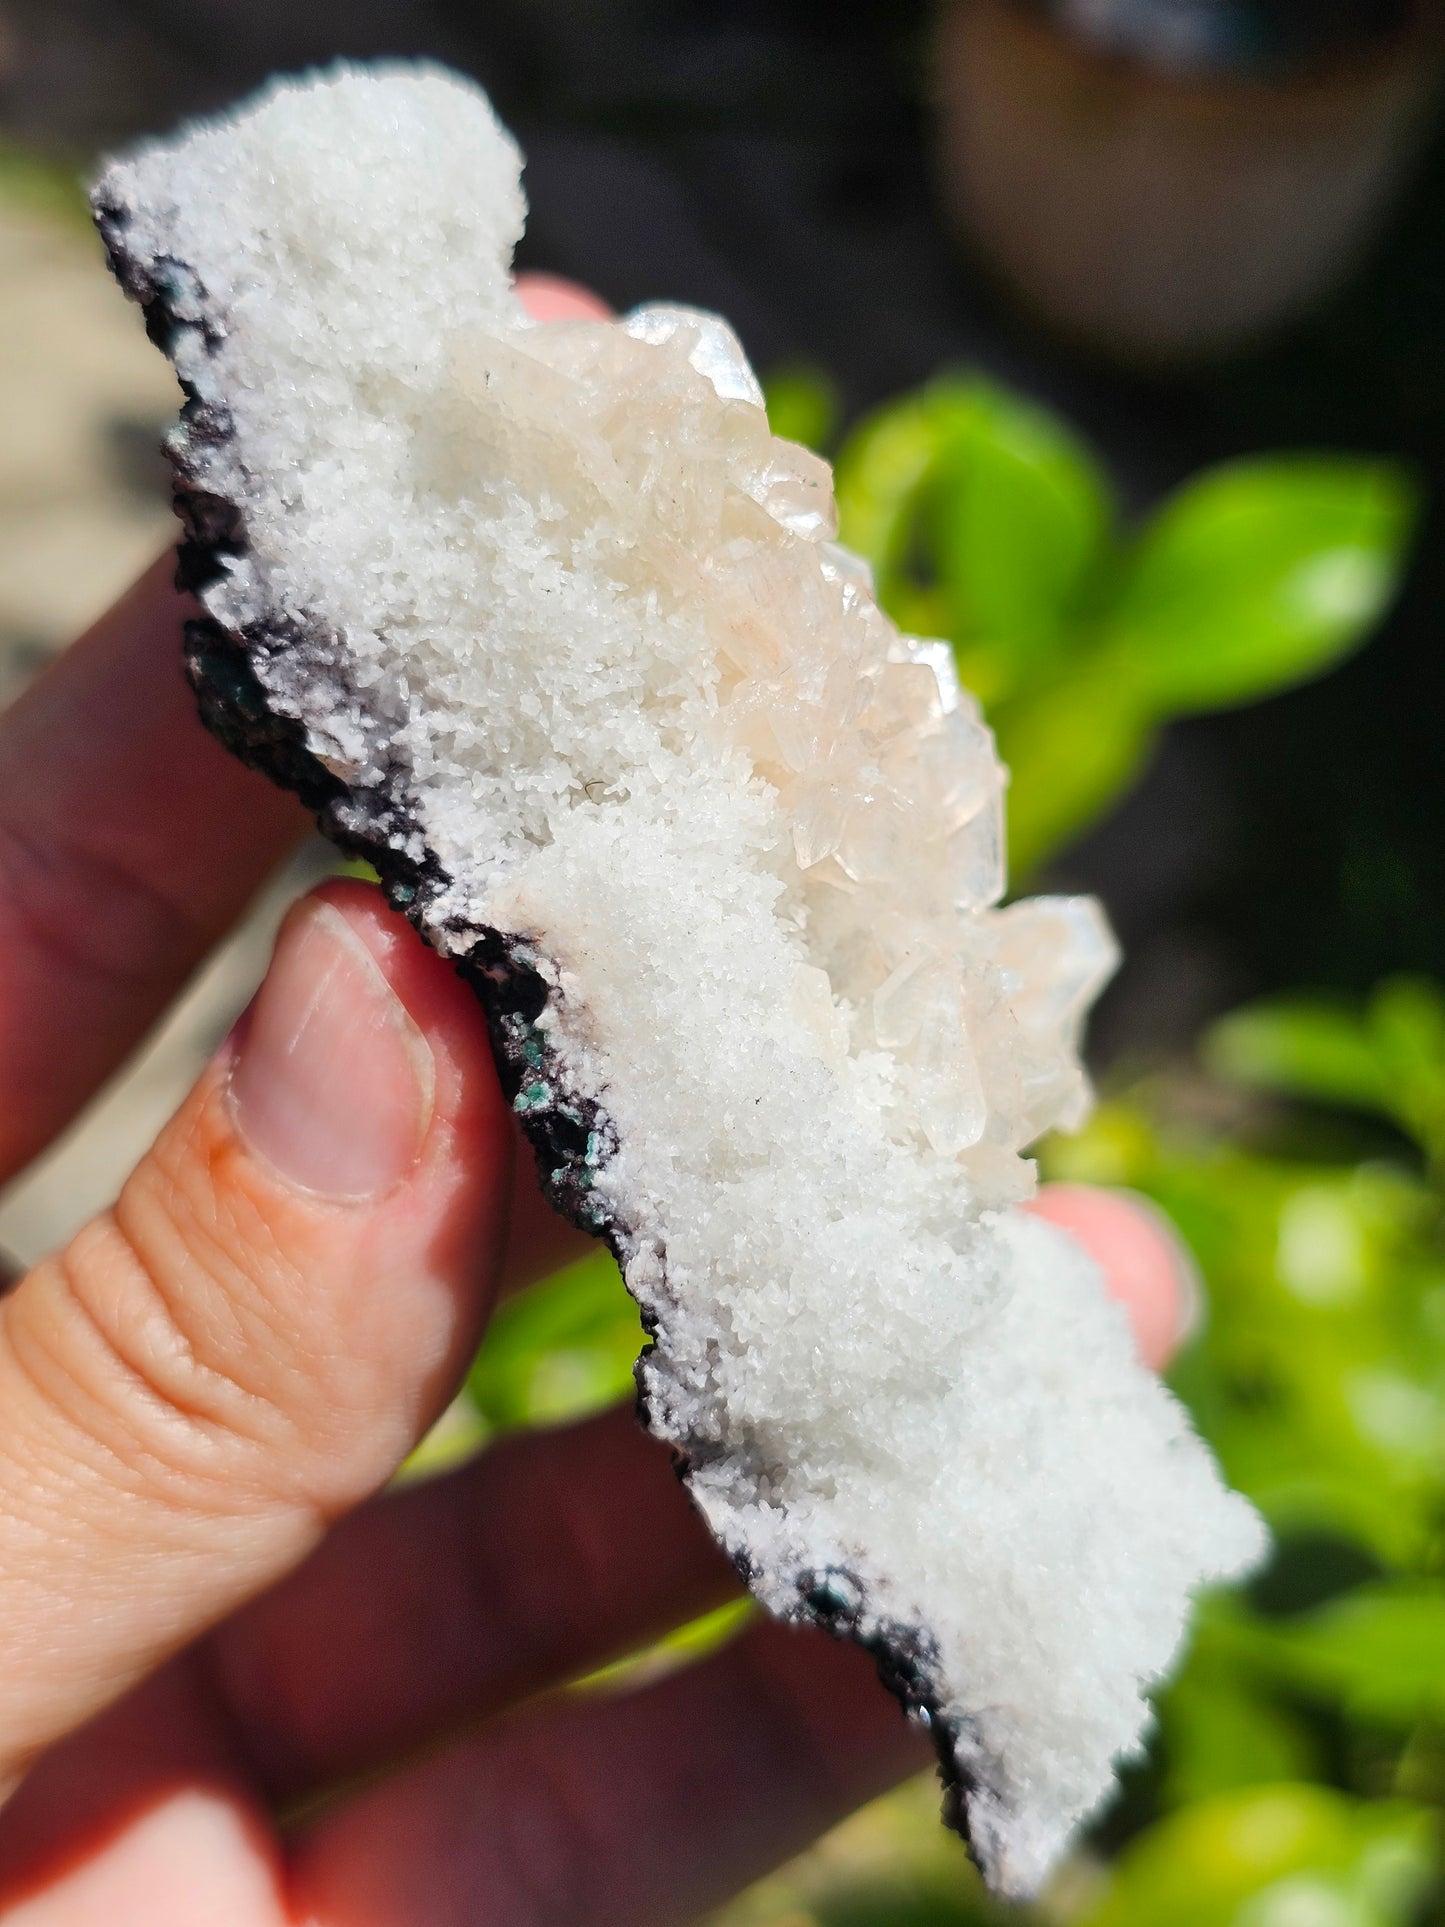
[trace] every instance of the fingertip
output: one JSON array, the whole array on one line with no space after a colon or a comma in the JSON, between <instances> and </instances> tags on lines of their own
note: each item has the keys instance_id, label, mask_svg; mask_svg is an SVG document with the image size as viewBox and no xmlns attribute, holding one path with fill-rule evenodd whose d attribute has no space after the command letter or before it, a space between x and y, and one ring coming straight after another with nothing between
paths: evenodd
<instances>
[{"instance_id":1,"label":"fingertip","mask_svg":"<svg viewBox=\"0 0 1445 1927\"><path fill-rule=\"evenodd\" d=\"M531 318L540 322L571 320L610 320L614 314L608 304L590 290L567 278L548 273L535 271L519 274L516 283L518 295Z\"/></svg>"},{"instance_id":2,"label":"fingertip","mask_svg":"<svg viewBox=\"0 0 1445 1927\"><path fill-rule=\"evenodd\" d=\"M292 908L291 915L307 904L325 904L344 918L401 995L405 989L457 984L454 968L421 940L402 914L392 909L378 884L353 876L331 877L304 894Z\"/></svg>"},{"instance_id":3,"label":"fingertip","mask_svg":"<svg viewBox=\"0 0 1445 1927\"><path fill-rule=\"evenodd\" d=\"M1198 1323L1204 1302L1198 1267L1175 1227L1153 1202L1134 1192L1061 1182L1045 1185L1023 1208L1069 1233L1099 1265L1108 1291L1128 1311L1142 1361L1155 1370L1163 1370Z\"/></svg>"},{"instance_id":4,"label":"fingertip","mask_svg":"<svg viewBox=\"0 0 1445 1927\"><path fill-rule=\"evenodd\" d=\"M500 1089L481 1003L453 966L424 943L401 914L391 909L377 885L349 876L328 879L301 902L321 901L343 915L377 962L411 1016L429 1036L441 1029L445 1056L453 1065L452 1106L465 1105L472 1131L484 1129L507 1142L494 1146L494 1154L510 1168L511 1195L505 1212L508 1228L500 1291L511 1293L597 1251L596 1239L578 1230L550 1205L539 1186L536 1156L523 1136Z\"/></svg>"},{"instance_id":5,"label":"fingertip","mask_svg":"<svg viewBox=\"0 0 1445 1927\"><path fill-rule=\"evenodd\" d=\"M426 1032L435 1049L439 1045L458 1078L466 1080L468 1098L505 1118L510 1118L498 1085L485 1018L480 1001L460 976L454 963L428 946L401 913L391 908L377 885L354 877L338 877L327 880L300 900L300 904L320 903L339 914L371 955L411 1018Z\"/></svg>"}]
</instances>

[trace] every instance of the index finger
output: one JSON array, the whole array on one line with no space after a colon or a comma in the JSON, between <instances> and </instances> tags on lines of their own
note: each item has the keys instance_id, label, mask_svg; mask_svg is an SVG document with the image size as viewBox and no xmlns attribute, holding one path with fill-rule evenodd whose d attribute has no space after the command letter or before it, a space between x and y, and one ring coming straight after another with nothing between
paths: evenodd
<instances>
[{"instance_id":1,"label":"index finger","mask_svg":"<svg viewBox=\"0 0 1445 1927\"><path fill-rule=\"evenodd\" d=\"M20 1167L66 1124L149 1026L305 828L300 805L233 760L202 727L182 669L182 625L195 608L173 588L174 562L166 556L0 718L0 1092L0 1181Z\"/></svg>"}]
</instances>

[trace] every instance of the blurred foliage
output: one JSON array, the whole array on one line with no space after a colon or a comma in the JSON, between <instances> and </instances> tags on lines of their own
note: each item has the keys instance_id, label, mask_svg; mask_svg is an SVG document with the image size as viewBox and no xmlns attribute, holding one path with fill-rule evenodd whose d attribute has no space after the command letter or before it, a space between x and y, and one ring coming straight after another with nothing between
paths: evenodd
<instances>
[{"instance_id":1,"label":"blurred foliage","mask_svg":"<svg viewBox=\"0 0 1445 1927\"><path fill-rule=\"evenodd\" d=\"M1314 1785L1283 1785L1214 1796L1169 1816L1129 1848L1121 1858L1102 1905L1086 1914L1090 1927L1139 1927L1143 1923L1169 1923L1169 1927L1212 1927L1227 1920L1241 1927L1386 1927L1411 1918L1433 1877L1433 1839L1427 1817L1400 1803L1362 1803Z\"/></svg>"},{"instance_id":2,"label":"blurred foliage","mask_svg":"<svg viewBox=\"0 0 1445 1927\"><path fill-rule=\"evenodd\" d=\"M617 1402L631 1392L633 1368L645 1341L636 1306L623 1289L614 1259L601 1249L553 1276L544 1286L514 1297L498 1308L467 1382L471 1400L490 1432L580 1418Z\"/></svg>"},{"instance_id":3,"label":"blurred foliage","mask_svg":"<svg viewBox=\"0 0 1445 1927\"><path fill-rule=\"evenodd\" d=\"M1124 531L1108 476L1090 450L1050 412L979 376L949 376L881 409L851 432L835 455L841 539L873 565L880 602L907 632L950 639L965 683L984 704L1013 777L1009 812L1010 864L1020 879L1104 812L1140 773L1159 727L1173 717L1252 702L1323 673L1364 640L1393 597L1417 512L1413 485L1396 464L1320 455L1280 455L1237 461L1202 473L1174 493L1139 529ZM779 432L826 449L836 423L836 401L826 381L795 368L769 382L769 408Z\"/></svg>"},{"instance_id":4,"label":"blurred foliage","mask_svg":"<svg viewBox=\"0 0 1445 1927\"><path fill-rule=\"evenodd\" d=\"M1239 1010L1203 1039L1199 1066L1153 1073L1111 1093L1082 1134L1043 1147L1047 1176L1133 1187L1172 1215L1207 1280L1208 1310L1171 1375L1232 1481L1260 1506L1276 1535L1272 1562L1245 1590L1204 1600L1186 1663L1159 1695L1155 1742L1036 1910L1003 1909L986 1896L937 1818L937 1787L923 1779L876 1803L716 1917L721 1927L1191 1927L1403 1927L1445 1920L1439 1817L1445 1798L1445 995L1433 983L1406 978L1384 984L1364 1007L1300 997ZM911 631L948 636L1012 763L1014 863L1035 865L1106 808L1139 772L1155 731L1172 716L1256 699L1323 671L1360 643L1393 594L1415 512L1410 483L1394 466L1305 455L1233 463L1186 484L1143 528L1126 535L1099 464L1052 416L982 381L950 378L884 410L854 432L838 457L843 538L872 560L884 604ZM413 1468L427 1471L501 1430L559 1422L628 1397L642 1332L611 1259L599 1253L501 1306L445 1432ZM826 447L837 419L832 390L806 369L769 385L778 431ZM733 1608L583 1682L592 1691L683 1662L729 1636L743 1617Z\"/></svg>"},{"instance_id":5,"label":"blurred foliage","mask_svg":"<svg viewBox=\"0 0 1445 1927\"><path fill-rule=\"evenodd\" d=\"M835 438L841 412L841 401L836 385L826 371L812 364L796 364L773 370L766 383L766 398L769 423L774 434L821 452L826 450Z\"/></svg>"},{"instance_id":6,"label":"blurred foliage","mask_svg":"<svg viewBox=\"0 0 1445 1927\"><path fill-rule=\"evenodd\" d=\"M5 208L90 230L91 214L85 188L84 171L80 165L67 166L0 139L0 202Z\"/></svg>"},{"instance_id":7,"label":"blurred foliage","mask_svg":"<svg viewBox=\"0 0 1445 1927\"><path fill-rule=\"evenodd\" d=\"M1090 1927L1160 1920L1212 1923L1397 1923L1441 1919L1438 1818L1445 1795L1445 994L1435 984L1403 979L1383 984L1363 1008L1296 997L1257 1004L1219 1022L1202 1044L1208 1080L1156 1075L1103 1104L1083 1134L1045 1147L1049 1175L1132 1186L1164 1207L1184 1233L1208 1282L1208 1316L1171 1375L1232 1481L1260 1505L1276 1536L1272 1563L1240 1594L1205 1601L1189 1661L1161 1696L1158 1744L1102 1832L1105 1842L1127 1838Z\"/></svg>"}]
</instances>

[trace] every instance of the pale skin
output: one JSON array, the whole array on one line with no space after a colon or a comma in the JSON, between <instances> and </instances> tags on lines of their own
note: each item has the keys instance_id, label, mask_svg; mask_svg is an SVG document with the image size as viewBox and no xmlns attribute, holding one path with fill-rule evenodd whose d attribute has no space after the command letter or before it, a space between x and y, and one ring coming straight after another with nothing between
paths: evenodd
<instances>
[{"instance_id":1,"label":"pale skin","mask_svg":"<svg viewBox=\"0 0 1445 1927\"><path fill-rule=\"evenodd\" d=\"M760 1621L702 1665L623 1695L563 1695L564 1683L737 1594L737 1580L692 1513L666 1458L625 1411L501 1445L432 1484L384 1494L393 1471L450 1400L498 1293L545 1274L583 1245L542 1202L495 1077L479 1007L368 886L337 882L292 909L258 998L107 1212L0 1298L0 1916L4 1927L576 1927L683 1921L719 1901L929 1757L858 1651ZM149 1027L304 830L300 807L228 758L202 731L179 669L183 603L164 559L0 720L0 1181L42 1152ZM1086 1244L1132 1317L1143 1356L1163 1364L1188 1319L1188 1271L1170 1234L1134 1200L1055 1185L1034 1206ZM539 316L601 312L583 291L537 276L525 294Z\"/></svg>"}]
</instances>

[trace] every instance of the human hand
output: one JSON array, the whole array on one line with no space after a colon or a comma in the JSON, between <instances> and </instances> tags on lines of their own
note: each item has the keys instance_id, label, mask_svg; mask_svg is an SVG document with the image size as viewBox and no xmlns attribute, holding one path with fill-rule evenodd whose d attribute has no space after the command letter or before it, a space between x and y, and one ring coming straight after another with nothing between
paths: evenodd
<instances>
[{"instance_id":1,"label":"human hand","mask_svg":"<svg viewBox=\"0 0 1445 1927\"><path fill-rule=\"evenodd\" d=\"M11 1927L254 1927L430 1927L678 1920L716 1901L927 1758L859 1651L760 1622L703 1664L625 1695L560 1693L566 1682L734 1595L737 1583L675 1482L666 1456L624 1412L494 1446L476 1462L431 1483L375 1496L454 1392L496 1294L573 1256L575 1237L542 1204L496 1081L480 1010L453 974L365 885L333 882L292 910L259 996L108 1212L0 1300L0 1790L0 1921ZM145 1030L302 829L296 805L232 762L201 730L179 672L182 603L162 564L4 717L0 734L0 1180L44 1148ZM1183 1272L1166 1234L1124 1199L1055 1186L1037 1207L1081 1236L1132 1310L1146 1354L1159 1363L1184 1320Z\"/></svg>"}]
</instances>

